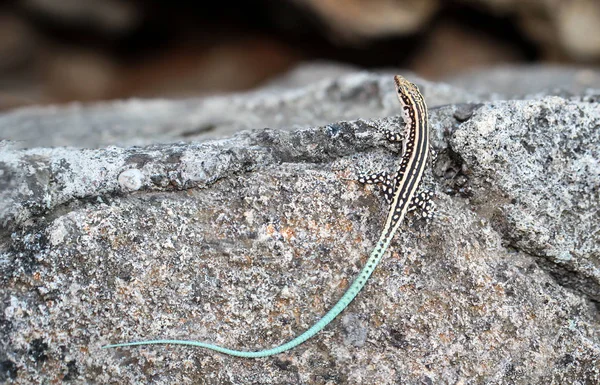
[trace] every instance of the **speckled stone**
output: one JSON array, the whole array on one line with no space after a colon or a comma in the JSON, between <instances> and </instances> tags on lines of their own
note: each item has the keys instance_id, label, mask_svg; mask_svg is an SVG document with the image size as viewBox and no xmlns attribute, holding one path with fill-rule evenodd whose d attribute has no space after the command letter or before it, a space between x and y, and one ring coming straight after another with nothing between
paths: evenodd
<instances>
[{"instance_id":1,"label":"speckled stone","mask_svg":"<svg viewBox=\"0 0 600 385\"><path fill-rule=\"evenodd\" d=\"M197 101L140 101L53 110L57 120L86 127L94 119L116 122L129 111L155 111L159 102L170 117L195 109L197 116L218 116L210 107L223 102L245 111L247 132L216 140L177 142L175 133L165 143L128 147L109 147L94 133L69 148L28 147L10 142L0 143L0 380L11 383L192 384L566 384L600 383L600 325L598 309L600 281L600 153L600 107L593 91L565 98L555 96L502 101L430 82L418 82L430 103L433 140L441 155L426 183L435 189L440 217L429 226L415 216L408 218L368 284L347 310L322 332L299 347L278 356L254 360L234 358L199 349L169 346L101 350L103 344L151 338L190 338L253 351L286 342L309 327L333 305L359 271L378 236L387 207L377 189L350 180L360 173L394 168L400 147L386 142L381 130L402 125L389 75L355 74L296 89L282 89ZM0 115L0 132L11 122L35 124L47 110L33 109ZM361 102L364 110L343 112L365 118L353 121L337 113ZM230 113L219 118L234 121L239 118ZM135 141L129 130L122 143ZM118 127L135 126L134 119ZM172 121L176 133L180 120Z\"/></svg>"}]
</instances>

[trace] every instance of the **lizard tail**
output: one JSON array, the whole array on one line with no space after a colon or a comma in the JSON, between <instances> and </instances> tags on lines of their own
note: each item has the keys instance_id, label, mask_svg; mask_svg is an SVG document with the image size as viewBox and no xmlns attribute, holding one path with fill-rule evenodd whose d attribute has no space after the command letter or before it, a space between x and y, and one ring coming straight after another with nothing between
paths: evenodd
<instances>
[{"instance_id":1,"label":"lizard tail","mask_svg":"<svg viewBox=\"0 0 600 385\"><path fill-rule=\"evenodd\" d=\"M160 344L184 345L204 348L232 356L247 358L255 358L271 356L284 352L297 346L309 339L323 329L344 310L362 289L373 272L385 252L391 241L391 236L382 235L366 264L352 284L336 304L317 322L310 328L289 342L273 348L259 351L243 351L230 349L223 347L198 341L165 339L123 343L106 345L102 347L104 349L111 348Z\"/></svg>"}]
</instances>

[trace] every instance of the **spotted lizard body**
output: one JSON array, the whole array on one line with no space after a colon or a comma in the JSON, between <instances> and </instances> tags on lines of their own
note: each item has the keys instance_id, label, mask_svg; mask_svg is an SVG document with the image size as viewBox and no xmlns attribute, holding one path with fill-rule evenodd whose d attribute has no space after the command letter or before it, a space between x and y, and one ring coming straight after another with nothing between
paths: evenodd
<instances>
[{"instance_id":1,"label":"spotted lizard body","mask_svg":"<svg viewBox=\"0 0 600 385\"><path fill-rule=\"evenodd\" d=\"M394 77L398 98L402 106L406 127L403 135L386 131L387 140L403 143L403 152L400 164L396 172L391 175L383 172L359 178L360 183L376 183L382 185L383 191L390 208L380 237L368 260L358 276L340 299L322 318L306 331L290 341L274 348L258 351L240 351L198 341L165 339L113 344L102 348L110 348L157 344L170 344L194 346L208 349L233 356L248 358L264 357L279 354L300 345L323 329L344 310L362 289L385 253L407 212L415 208L422 208L424 217L429 217L434 205L429 199L432 195L425 192L417 193L431 154L427 109L423 96L415 85L400 76Z\"/></svg>"}]
</instances>

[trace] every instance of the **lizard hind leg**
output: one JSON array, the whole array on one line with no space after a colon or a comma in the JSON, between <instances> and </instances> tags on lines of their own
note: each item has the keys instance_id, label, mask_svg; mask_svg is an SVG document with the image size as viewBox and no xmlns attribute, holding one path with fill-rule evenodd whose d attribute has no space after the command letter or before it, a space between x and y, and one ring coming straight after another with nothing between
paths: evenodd
<instances>
[{"instance_id":1,"label":"lizard hind leg","mask_svg":"<svg viewBox=\"0 0 600 385\"><path fill-rule=\"evenodd\" d=\"M438 217L435 203L431 200L434 196L434 191L426 189L422 189L415 195L410 205L408 211L413 211L417 210L418 216L424 218L428 224L434 219Z\"/></svg>"},{"instance_id":2,"label":"lizard hind leg","mask_svg":"<svg viewBox=\"0 0 600 385\"><path fill-rule=\"evenodd\" d=\"M385 199L388 204L392 204L393 196L395 190L394 183L394 176L389 175L387 172L379 172L373 174L360 176L358 179L359 182L365 184L376 184L380 185L380 188L383 193Z\"/></svg>"}]
</instances>

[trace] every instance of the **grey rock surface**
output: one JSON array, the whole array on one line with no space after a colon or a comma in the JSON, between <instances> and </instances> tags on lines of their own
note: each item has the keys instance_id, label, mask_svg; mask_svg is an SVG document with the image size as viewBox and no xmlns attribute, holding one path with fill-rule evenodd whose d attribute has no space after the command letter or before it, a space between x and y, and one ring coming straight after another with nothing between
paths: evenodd
<instances>
[{"instance_id":1,"label":"grey rock surface","mask_svg":"<svg viewBox=\"0 0 600 385\"><path fill-rule=\"evenodd\" d=\"M448 84L480 94L493 93L497 95L503 95L499 98L508 99L537 98L549 95L554 95L566 97L580 95L584 95L589 92L593 93L600 88L600 69L556 66L545 65L514 66L506 65L493 68L488 68L459 75L453 76L445 80Z\"/></svg>"},{"instance_id":2,"label":"grey rock surface","mask_svg":"<svg viewBox=\"0 0 600 385\"><path fill-rule=\"evenodd\" d=\"M13 140L21 148L68 146L87 148L100 148L111 145L126 146L135 146L195 141L229 136L241 130L271 127L289 130L323 125L342 120L369 119L390 116L398 113L398 105L389 95L394 93L394 86L389 80L391 72L386 76L362 72L327 78L295 88L282 88L272 84L253 92L201 99L177 100L131 100L86 106L74 104L66 108L48 107L20 109L0 115L0 138ZM430 89L428 101L430 106L471 101L480 97L462 90L421 80L421 87ZM302 77L301 73L295 72L296 77ZM280 83L285 84L286 79L281 79ZM318 72L318 67L309 72Z\"/></svg>"},{"instance_id":3,"label":"grey rock surface","mask_svg":"<svg viewBox=\"0 0 600 385\"><path fill-rule=\"evenodd\" d=\"M428 226L416 217L409 218L363 292L327 329L296 349L274 357L255 360L236 359L200 349L170 346L101 350L103 344L151 338L190 338L248 350L270 347L289 340L313 324L334 304L360 269L377 238L387 206L376 189L349 181L359 173L394 168L400 148L383 140L382 129L402 126L390 76L364 73L329 79L297 89L277 88L199 101L134 101L97 106L22 110L0 116L0 132L17 132L14 125L42 131L51 127L97 131L72 139L70 148L49 148L55 141L47 136L24 143L4 142L0 150L0 380L19 384L38 383L359 384L565 384L594 384L600 382L600 119L599 92L588 90L580 96L497 100L493 90L474 93L445 85L417 80L429 102L434 144L441 154L427 183L437 191L436 201L441 217ZM231 137L200 142L203 132L181 138L181 133L211 119L229 121L219 133L240 128L256 128ZM140 139L141 147L104 147L111 141L101 134L117 127L116 142L129 145ZM136 139L131 127L149 127L142 137ZM56 120L41 119L52 111Z\"/></svg>"}]
</instances>

